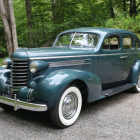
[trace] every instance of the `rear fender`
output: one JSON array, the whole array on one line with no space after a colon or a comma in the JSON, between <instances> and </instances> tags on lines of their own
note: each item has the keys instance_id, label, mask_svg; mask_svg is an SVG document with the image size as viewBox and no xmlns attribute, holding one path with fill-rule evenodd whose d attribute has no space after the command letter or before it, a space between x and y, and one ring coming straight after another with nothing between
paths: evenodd
<instances>
[{"instance_id":1,"label":"rear fender","mask_svg":"<svg viewBox=\"0 0 140 140\"><path fill-rule=\"evenodd\" d=\"M65 70L59 70L52 73L44 77L38 82L36 87L34 91L34 95L35 99L42 101L45 101L48 107L50 108L56 105L56 104L61 96L61 95L65 89L72 81L77 80L75 79L82 80L87 85L88 91L88 97L87 101L90 102L92 102L96 100L101 97L101 83L100 78L96 75L90 72L81 70L67 69L63 69Z\"/></svg>"},{"instance_id":2,"label":"rear fender","mask_svg":"<svg viewBox=\"0 0 140 140\"><path fill-rule=\"evenodd\" d=\"M137 84L138 83L138 79L140 72L140 60L139 60L135 62L132 67L130 74L129 82L132 83Z\"/></svg>"}]
</instances>

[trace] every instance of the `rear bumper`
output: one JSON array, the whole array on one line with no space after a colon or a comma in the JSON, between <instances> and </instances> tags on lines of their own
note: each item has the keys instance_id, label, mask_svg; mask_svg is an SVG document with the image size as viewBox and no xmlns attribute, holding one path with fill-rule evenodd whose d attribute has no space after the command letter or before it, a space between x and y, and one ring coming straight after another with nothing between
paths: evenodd
<instances>
[{"instance_id":1,"label":"rear bumper","mask_svg":"<svg viewBox=\"0 0 140 140\"><path fill-rule=\"evenodd\" d=\"M13 106L15 111L17 111L19 109L23 109L27 110L40 112L45 111L47 111L47 106L44 104L36 104L25 102L23 102L16 98L16 93L14 96L14 99L9 98L1 96L0 97L0 103L7 104L5 105Z\"/></svg>"}]
</instances>

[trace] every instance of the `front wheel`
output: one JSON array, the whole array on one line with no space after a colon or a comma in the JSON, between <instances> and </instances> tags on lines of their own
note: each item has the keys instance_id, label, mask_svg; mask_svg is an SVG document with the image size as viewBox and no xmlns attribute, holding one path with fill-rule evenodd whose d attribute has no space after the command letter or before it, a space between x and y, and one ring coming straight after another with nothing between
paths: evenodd
<instances>
[{"instance_id":1,"label":"front wheel","mask_svg":"<svg viewBox=\"0 0 140 140\"><path fill-rule=\"evenodd\" d=\"M138 82L136 86L132 88L132 92L137 93L139 93L140 91L140 76L139 74Z\"/></svg>"},{"instance_id":2,"label":"front wheel","mask_svg":"<svg viewBox=\"0 0 140 140\"><path fill-rule=\"evenodd\" d=\"M82 97L80 92L78 88L74 86L71 86L69 87L65 90L56 106L50 110L50 114L51 118L54 123L55 124L60 127L63 128L65 128L71 126L77 119L80 113L82 105Z\"/></svg>"}]
</instances>

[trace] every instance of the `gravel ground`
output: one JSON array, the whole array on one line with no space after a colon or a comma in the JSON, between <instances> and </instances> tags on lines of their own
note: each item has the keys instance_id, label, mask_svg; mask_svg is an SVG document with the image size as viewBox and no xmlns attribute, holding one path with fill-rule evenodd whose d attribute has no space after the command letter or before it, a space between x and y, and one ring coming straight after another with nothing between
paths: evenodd
<instances>
[{"instance_id":1,"label":"gravel ground","mask_svg":"<svg viewBox=\"0 0 140 140\"><path fill-rule=\"evenodd\" d=\"M115 139L122 140L140 140L140 94L131 94L126 91L105 99L91 103L92 104L83 103L82 111L77 122L69 128L63 129L59 129L53 125L49 116L48 112L44 113L30 112L31 111L20 110L16 112L12 111L6 111L0 108L0 140L117 140Z\"/></svg>"}]
</instances>

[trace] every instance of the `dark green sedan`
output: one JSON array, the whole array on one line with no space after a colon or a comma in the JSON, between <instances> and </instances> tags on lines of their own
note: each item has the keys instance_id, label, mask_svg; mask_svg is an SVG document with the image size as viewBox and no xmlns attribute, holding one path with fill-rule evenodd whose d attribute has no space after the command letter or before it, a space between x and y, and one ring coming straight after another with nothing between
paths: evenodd
<instances>
[{"instance_id":1,"label":"dark green sedan","mask_svg":"<svg viewBox=\"0 0 140 140\"><path fill-rule=\"evenodd\" d=\"M11 58L4 59L0 68L0 106L5 109L13 107L15 111L22 109L34 111L45 111L49 110L52 121L58 126L64 128L72 125L77 119L80 113L82 105L82 98L86 98L87 102L92 102L118 93L127 89L131 89L132 92L139 93L140 91L140 52L139 39L136 34L126 30L107 28L96 28L91 27L87 28L77 28L64 31L58 35L52 47L32 48L17 49L13 54Z\"/></svg>"}]
</instances>

